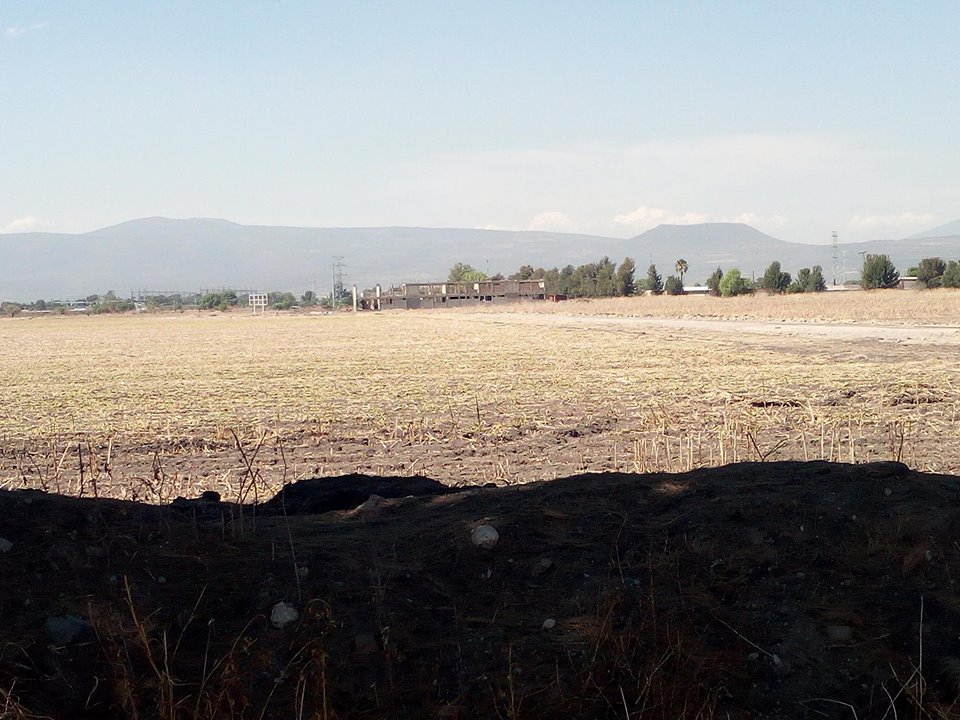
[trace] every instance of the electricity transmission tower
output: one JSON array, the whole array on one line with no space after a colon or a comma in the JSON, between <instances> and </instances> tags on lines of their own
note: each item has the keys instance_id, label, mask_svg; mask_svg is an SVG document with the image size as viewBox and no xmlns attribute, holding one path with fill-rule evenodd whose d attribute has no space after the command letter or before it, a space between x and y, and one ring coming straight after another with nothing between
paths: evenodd
<instances>
[{"instance_id":1,"label":"electricity transmission tower","mask_svg":"<svg viewBox=\"0 0 960 720\"><path fill-rule=\"evenodd\" d=\"M331 308L336 309L344 292L343 278L344 256L333 256L332 261L332 281Z\"/></svg>"}]
</instances>

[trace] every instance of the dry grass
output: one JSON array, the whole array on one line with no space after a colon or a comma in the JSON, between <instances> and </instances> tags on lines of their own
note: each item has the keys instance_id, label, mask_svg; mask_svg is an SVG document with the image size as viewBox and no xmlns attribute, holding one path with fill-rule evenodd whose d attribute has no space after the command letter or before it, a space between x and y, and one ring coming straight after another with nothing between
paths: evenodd
<instances>
[{"instance_id":1,"label":"dry grass","mask_svg":"<svg viewBox=\"0 0 960 720\"><path fill-rule=\"evenodd\" d=\"M875 323L941 325L960 325L960 290L940 289L935 291L857 291L786 295L782 296L762 293L729 298L706 296L652 296L568 301L560 303L542 303L511 307L497 306L496 311L519 311L523 312L595 315L599 314L637 317L705 318L834 323Z\"/></svg>"},{"instance_id":2,"label":"dry grass","mask_svg":"<svg viewBox=\"0 0 960 720\"><path fill-rule=\"evenodd\" d=\"M466 312L425 311L333 316L142 316L0 320L0 487L38 486L59 491L164 500L207 487L231 493L251 475L237 447L264 445L257 459L264 493L288 478L355 471L389 474L423 473L449 482L523 482L582 471L676 471L743 460L818 458L857 462L891 457L934 472L960 470L960 378L953 348L673 329L648 325L561 322L531 313L516 316ZM843 296L734 299L657 298L534 306L537 312L652 313L671 305L683 315L720 313L759 318L772 314L799 319L854 320L872 302L881 321L922 316L916 298L929 300L935 318L960 317L960 293L851 293Z\"/></svg>"}]
</instances>

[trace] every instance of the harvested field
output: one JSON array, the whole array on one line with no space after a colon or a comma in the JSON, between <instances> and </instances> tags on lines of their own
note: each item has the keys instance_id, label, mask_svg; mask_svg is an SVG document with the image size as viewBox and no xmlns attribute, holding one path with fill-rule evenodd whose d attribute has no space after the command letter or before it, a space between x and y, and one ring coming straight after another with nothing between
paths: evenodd
<instances>
[{"instance_id":1,"label":"harvested field","mask_svg":"<svg viewBox=\"0 0 960 720\"><path fill-rule=\"evenodd\" d=\"M235 499L269 496L286 480L351 472L385 475L421 473L451 485L524 482L588 471L678 471L739 461L785 459L860 462L891 458L934 473L960 470L960 373L956 359L960 332L949 326L826 324L641 317L435 311L329 316L182 315L0 320L0 487L25 487L162 502L209 488ZM933 297L956 303L959 293L855 293L819 299L846 302L848 297ZM710 298L641 298L630 302L644 308L648 300L720 303Z\"/></svg>"},{"instance_id":2,"label":"harvested field","mask_svg":"<svg viewBox=\"0 0 960 720\"><path fill-rule=\"evenodd\" d=\"M955 538L960 514L960 333L947 322L886 321L813 321L795 306L773 322L756 308L717 318L686 311L645 315L650 300L537 307L538 312L437 311L328 316L196 315L40 318L0 322L0 718L342 718L421 717L734 719L759 718L957 718L960 714L960 549ZM473 540L480 525L496 528L497 541L481 548Z\"/></svg>"}]
</instances>

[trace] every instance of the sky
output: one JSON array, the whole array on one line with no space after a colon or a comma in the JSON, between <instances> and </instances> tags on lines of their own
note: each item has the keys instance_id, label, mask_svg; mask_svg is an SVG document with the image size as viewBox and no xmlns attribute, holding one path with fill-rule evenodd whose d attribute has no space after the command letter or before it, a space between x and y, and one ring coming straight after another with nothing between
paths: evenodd
<instances>
[{"instance_id":1,"label":"sky","mask_svg":"<svg viewBox=\"0 0 960 720\"><path fill-rule=\"evenodd\" d=\"M960 3L899 1L705 2L520 1L325 2L284 0L60 2L0 0L0 231L84 232L143 216L218 217L245 224L333 227L388 225L549 230L629 237L662 223L745 222L786 241L827 243L835 230L843 242L906 236L960 218L960 49Z\"/></svg>"}]
</instances>

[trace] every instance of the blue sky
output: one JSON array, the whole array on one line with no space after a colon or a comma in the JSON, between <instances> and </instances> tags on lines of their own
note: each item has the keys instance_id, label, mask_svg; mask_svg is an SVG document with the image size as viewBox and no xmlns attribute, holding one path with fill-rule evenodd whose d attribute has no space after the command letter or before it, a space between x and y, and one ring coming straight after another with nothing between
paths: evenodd
<instances>
[{"instance_id":1,"label":"blue sky","mask_svg":"<svg viewBox=\"0 0 960 720\"><path fill-rule=\"evenodd\" d=\"M327 226L398 225L548 229L629 237L662 222L744 221L785 240L826 243L835 229L844 241L903 236L960 218L960 49L960 2L392 2L0 2L0 231L38 230L80 232L146 215L223 217L240 223Z\"/></svg>"}]
</instances>

